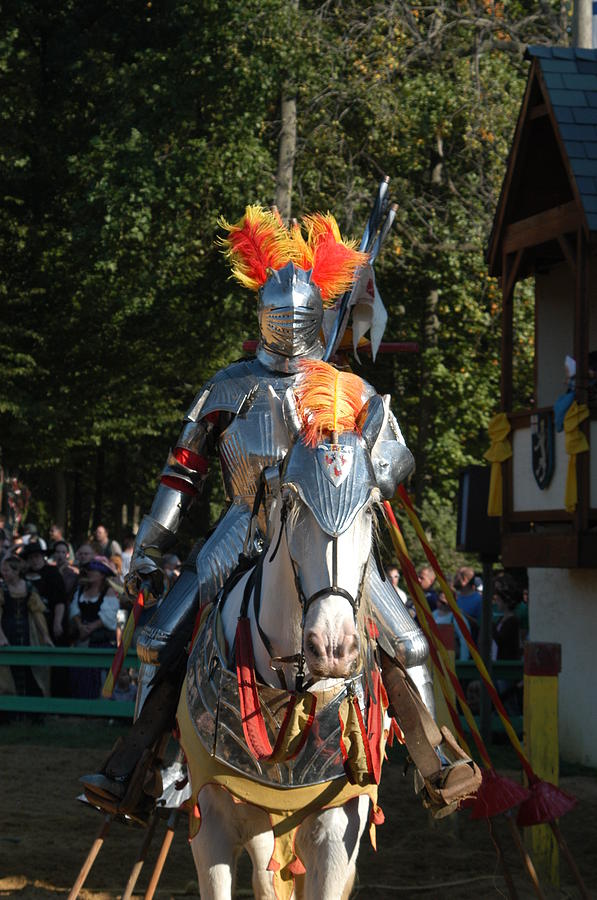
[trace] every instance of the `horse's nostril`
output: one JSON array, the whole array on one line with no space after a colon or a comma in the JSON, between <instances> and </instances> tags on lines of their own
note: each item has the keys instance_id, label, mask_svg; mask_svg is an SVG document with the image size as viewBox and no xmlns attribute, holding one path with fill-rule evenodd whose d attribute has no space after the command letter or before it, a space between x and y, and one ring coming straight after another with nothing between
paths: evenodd
<instances>
[{"instance_id":1,"label":"horse's nostril","mask_svg":"<svg viewBox=\"0 0 597 900\"><path fill-rule=\"evenodd\" d=\"M309 638L307 641L307 648L308 652L317 657L321 655L321 650L316 644L313 638Z\"/></svg>"}]
</instances>

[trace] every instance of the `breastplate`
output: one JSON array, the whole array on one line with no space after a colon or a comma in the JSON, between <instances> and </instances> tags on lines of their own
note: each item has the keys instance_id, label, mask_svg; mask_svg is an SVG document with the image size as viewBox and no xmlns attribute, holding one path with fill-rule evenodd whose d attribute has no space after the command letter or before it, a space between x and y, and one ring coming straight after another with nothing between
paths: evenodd
<instances>
[{"instance_id":1,"label":"breastplate","mask_svg":"<svg viewBox=\"0 0 597 900\"><path fill-rule=\"evenodd\" d=\"M268 387L271 386L281 398L294 380L294 375L286 376L272 373L271 375L258 377L249 393L243 406L231 423L222 433L219 440L219 452L224 485L228 501L242 499L251 507L256 492L260 474L265 467L277 464L284 456L289 448L287 443L280 445L275 438L268 396Z\"/></svg>"},{"instance_id":2,"label":"breastplate","mask_svg":"<svg viewBox=\"0 0 597 900\"><path fill-rule=\"evenodd\" d=\"M213 611L197 638L189 658L186 685L188 705L195 731L205 750L222 762L253 780L272 786L289 788L323 783L345 775L340 744L339 706L347 694L347 684L352 685L366 721L367 703L365 697L365 676L361 674L349 679L328 697L318 696L315 720L303 747L295 758L284 763L265 763L254 758L245 741L239 704L239 692L236 673L229 670L218 648L219 644L216 635L216 612ZM260 704L272 746L282 725L289 696L287 692L260 684L258 688Z\"/></svg>"}]
</instances>

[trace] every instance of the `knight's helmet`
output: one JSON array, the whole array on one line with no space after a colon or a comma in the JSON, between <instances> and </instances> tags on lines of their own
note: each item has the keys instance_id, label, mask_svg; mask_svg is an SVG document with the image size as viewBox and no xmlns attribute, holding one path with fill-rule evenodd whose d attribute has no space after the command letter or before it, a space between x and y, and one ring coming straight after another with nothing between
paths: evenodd
<instances>
[{"instance_id":1,"label":"knight's helmet","mask_svg":"<svg viewBox=\"0 0 597 900\"><path fill-rule=\"evenodd\" d=\"M354 244L343 240L334 216L318 213L304 218L289 230L276 212L249 205L240 221L232 226L222 219L220 223L229 235L220 242L231 262L232 276L241 284L258 293L258 316L260 335L257 357L269 368L288 372L296 371L299 361L304 358L321 359L324 349L321 339L324 306L330 306L354 281L356 269L367 261L367 255L354 250Z\"/></svg>"}]
</instances>

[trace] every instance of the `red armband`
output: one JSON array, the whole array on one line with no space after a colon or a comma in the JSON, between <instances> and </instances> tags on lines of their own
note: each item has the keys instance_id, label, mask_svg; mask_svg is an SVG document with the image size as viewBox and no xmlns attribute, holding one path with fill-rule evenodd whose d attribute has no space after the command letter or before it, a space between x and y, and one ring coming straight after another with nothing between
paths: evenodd
<instances>
[{"instance_id":1,"label":"red armband","mask_svg":"<svg viewBox=\"0 0 597 900\"><path fill-rule=\"evenodd\" d=\"M176 447L173 454L179 463L200 474L205 475L208 471L208 460L202 456L182 447Z\"/></svg>"},{"instance_id":2,"label":"red armband","mask_svg":"<svg viewBox=\"0 0 597 900\"><path fill-rule=\"evenodd\" d=\"M160 482L163 485L191 496L196 496L198 492L196 488L191 484L180 477L166 475L161 477Z\"/></svg>"}]
</instances>

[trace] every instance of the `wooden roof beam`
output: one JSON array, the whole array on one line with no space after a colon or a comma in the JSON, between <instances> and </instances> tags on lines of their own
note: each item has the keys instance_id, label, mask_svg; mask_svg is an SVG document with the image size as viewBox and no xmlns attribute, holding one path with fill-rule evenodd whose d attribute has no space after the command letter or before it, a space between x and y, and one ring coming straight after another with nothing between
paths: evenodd
<instances>
[{"instance_id":1,"label":"wooden roof beam","mask_svg":"<svg viewBox=\"0 0 597 900\"><path fill-rule=\"evenodd\" d=\"M558 238L561 235L575 231L582 226L582 217L575 200L515 222L508 226L505 231L503 248L505 253L509 254L521 249L536 246Z\"/></svg>"}]
</instances>

